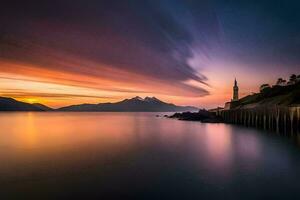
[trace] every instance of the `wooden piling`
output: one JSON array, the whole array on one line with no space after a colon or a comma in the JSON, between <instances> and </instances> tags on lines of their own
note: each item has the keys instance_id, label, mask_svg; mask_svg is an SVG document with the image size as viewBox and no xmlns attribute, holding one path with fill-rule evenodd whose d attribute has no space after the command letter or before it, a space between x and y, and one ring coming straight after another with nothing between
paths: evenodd
<instances>
[{"instance_id":1,"label":"wooden piling","mask_svg":"<svg viewBox=\"0 0 300 200\"><path fill-rule=\"evenodd\" d=\"M263 107L239 109L224 110L217 113L217 115L221 116L224 120L227 123L240 124L246 126L250 126L264 129L265 130L275 131L277 133L292 134L299 133L300 119L300 106L289 107L281 106L275 106L271 107Z\"/></svg>"}]
</instances>

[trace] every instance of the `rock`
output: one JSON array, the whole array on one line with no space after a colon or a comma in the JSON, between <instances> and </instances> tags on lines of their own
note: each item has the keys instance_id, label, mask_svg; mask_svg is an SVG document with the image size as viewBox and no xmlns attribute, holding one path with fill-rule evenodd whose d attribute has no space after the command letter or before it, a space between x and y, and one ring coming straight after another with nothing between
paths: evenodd
<instances>
[{"instance_id":1,"label":"rock","mask_svg":"<svg viewBox=\"0 0 300 200\"><path fill-rule=\"evenodd\" d=\"M165 117L174 118L181 120L194 121L199 121L207 123L219 123L223 122L222 118L221 118L217 116L213 113L210 112L206 110L199 110L199 112L190 112L176 113L170 116L166 116L165 114Z\"/></svg>"}]
</instances>

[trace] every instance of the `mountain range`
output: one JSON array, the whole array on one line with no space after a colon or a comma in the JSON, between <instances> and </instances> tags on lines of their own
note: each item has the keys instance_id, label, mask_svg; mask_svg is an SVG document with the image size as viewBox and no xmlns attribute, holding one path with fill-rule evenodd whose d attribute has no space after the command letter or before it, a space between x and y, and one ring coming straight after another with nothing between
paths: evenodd
<instances>
[{"instance_id":1,"label":"mountain range","mask_svg":"<svg viewBox=\"0 0 300 200\"><path fill-rule=\"evenodd\" d=\"M56 109L53 109L42 104L31 104L23 102L18 101L12 98L0 97L0 111L57 111L88 112L170 112L191 111L195 111L200 109L190 106L179 106L169 103L164 102L154 97L148 97L142 98L137 96L133 98L114 103L85 104L76 105L72 105Z\"/></svg>"}]
</instances>

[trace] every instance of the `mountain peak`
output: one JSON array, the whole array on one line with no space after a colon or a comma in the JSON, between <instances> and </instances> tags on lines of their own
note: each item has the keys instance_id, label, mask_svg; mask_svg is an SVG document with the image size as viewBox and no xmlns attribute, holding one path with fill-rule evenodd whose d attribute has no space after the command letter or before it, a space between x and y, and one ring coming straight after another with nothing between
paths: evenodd
<instances>
[{"instance_id":1,"label":"mountain peak","mask_svg":"<svg viewBox=\"0 0 300 200\"><path fill-rule=\"evenodd\" d=\"M143 101L144 99L138 96L135 97L130 100L136 100Z\"/></svg>"},{"instance_id":2,"label":"mountain peak","mask_svg":"<svg viewBox=\"0 0 300 200\"><path fill-rule=\"evenodd\" d=\"M163 102L155 97L148 97L148 96L143 99L143 98L139 96L135 96L137 97L134 97L130 99L127 100L131 100L140 101L146 102L150 102L163 103Z\"/></svg>"},{"instance_id":3,"label":"mountain peak","mask_svg":"<svg viewBox=\"0 0 300 200\"><path fill-rule=\"evenodd\" d=\"M144 101L151 102L163 102L155 97L147 97L149 96L145 97Z\"/></svg>"}]
</instances>

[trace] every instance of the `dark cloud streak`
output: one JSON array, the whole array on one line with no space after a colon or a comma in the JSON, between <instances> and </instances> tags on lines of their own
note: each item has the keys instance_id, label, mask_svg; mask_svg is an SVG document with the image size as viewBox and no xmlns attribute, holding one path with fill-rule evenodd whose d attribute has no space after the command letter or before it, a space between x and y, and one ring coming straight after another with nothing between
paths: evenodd
<instances>
[{"instance_id":1,"label":"dark cloud streak","mask_svg":"<svg viewBox=\"0 0 300 200\"><path fill-rule=\"evenodd\" d=\"M35 63L48 68L61 68L55 57L55 51L62 52L120 69L147 76L170 83L194 80L205 84L205 75L199 75L192 67L187 64L187 59L191 57L190 46L193 41L191 33L184 27L177 23L176 18L169 13L159 1L88 1L47 1L26 1L28 2L10 3L2 13L2 19L9 19L8 33L5 34L0 44L4 45L14 43L10 51L2 52L0 56L24 62ZM84 66L75 68L71 66L66 66L60 70L81 73L95 73L98 69ZM39 51L39 47L45 47L52 50L52 55ZM203 88L198 90L200 96L207 93ZM101 75L101 68L96 74Z\"/></svg>"}]
</instances>

